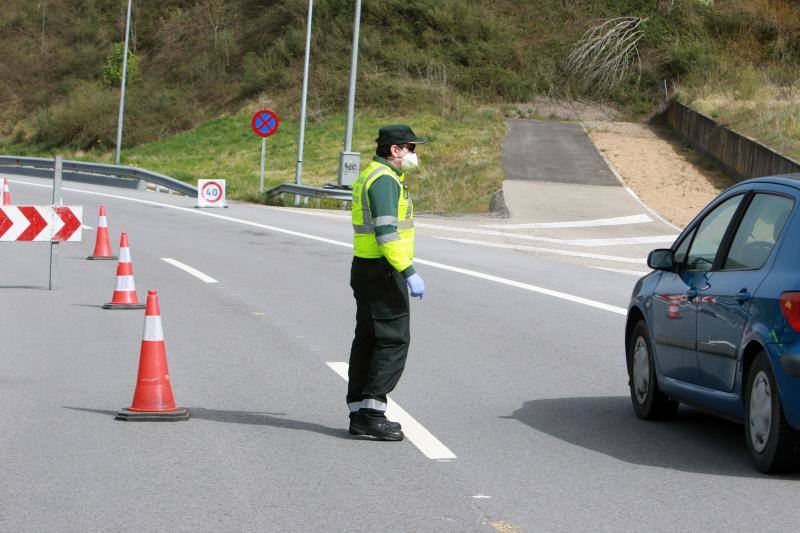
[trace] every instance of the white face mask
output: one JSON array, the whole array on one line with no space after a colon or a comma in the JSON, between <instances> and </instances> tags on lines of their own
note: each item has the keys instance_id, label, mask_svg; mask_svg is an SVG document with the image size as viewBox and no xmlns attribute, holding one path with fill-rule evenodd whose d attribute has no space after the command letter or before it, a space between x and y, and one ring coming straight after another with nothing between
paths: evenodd
<instances>
[{"instance_id":1,"label":"white face mask","mask_svg":"<svg viewBox=\"0 0 800 533\"><path fill-rule=\"evenodd\" d=\"M418 167L419 163L418 158L416 152L410 152L405 155L402 160L402 167L405 169L414 169Z\"/></svg>"}]
</instances>

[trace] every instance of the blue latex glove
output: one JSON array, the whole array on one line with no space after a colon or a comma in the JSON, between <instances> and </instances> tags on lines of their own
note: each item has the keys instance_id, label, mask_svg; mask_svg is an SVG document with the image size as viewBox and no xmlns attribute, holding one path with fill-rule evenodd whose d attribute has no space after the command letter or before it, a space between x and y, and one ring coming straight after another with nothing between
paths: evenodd
<instances>
[{"instance_id":1,"label":"blue latex glove","mask_svg":"<svg viewBox=\"0 0 800 533\"><path fill-rule=\"evenodd\" d=\"M425 291L425 285L423 280L419 274L415 273L407 278L406 281L410 289L411 297L419 297L421 300Z\"/></svg>"}]
</instances>

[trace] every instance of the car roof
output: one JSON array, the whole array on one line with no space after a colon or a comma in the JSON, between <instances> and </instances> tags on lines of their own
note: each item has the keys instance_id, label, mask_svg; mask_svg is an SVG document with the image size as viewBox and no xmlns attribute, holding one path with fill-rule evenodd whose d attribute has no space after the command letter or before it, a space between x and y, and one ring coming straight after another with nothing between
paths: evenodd
<instances>
[{"instance_id":1,"label":"car roof","mask_svg":"<svg viewBox=\"0 0 800 533\"><path fill-rule=\"evenodd\" d=\"M785 174L753 178L742 181L732 186L731 188L742 185L745 185L761 183L768 183L788 186L796 189L800 189L800 173L789 173Z\"/></svg>"}]
</instances>

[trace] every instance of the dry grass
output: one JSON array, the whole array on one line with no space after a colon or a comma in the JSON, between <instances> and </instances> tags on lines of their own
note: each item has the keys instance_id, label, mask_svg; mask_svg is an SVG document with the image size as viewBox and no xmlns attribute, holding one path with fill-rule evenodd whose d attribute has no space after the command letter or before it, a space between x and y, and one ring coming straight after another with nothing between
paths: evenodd
<instances>
[{"instance_id":1,"label":"dry grass","mask_svg":"<svg viewBox=\"0 0 800 533\"><path fill-rule=\"evenodd\" d=\"M757 73L754 81L742 76L737 83L732 83L728 90L697 90L685 92L685 100L695 109L710 116L724 125L742 134L751 137L785 155L800 161L800 81L788 86L780 86L770 82L765 73Z\"/></svg>"}]
</instances>

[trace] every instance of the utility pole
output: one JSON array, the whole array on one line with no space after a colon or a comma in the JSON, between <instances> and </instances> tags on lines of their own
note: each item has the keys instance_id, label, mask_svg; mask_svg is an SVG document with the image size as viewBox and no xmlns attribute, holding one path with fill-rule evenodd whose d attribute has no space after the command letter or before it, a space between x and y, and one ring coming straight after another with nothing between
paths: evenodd
<instances>
[{"instance_id":1,"label":"utility pole","mask_svg":"<svg viewBox=\"0 0 800 533\"><path fill-rule=\"evenodd\" d=\"M359 41L361 10L361 0L356 0L355 8L354 27L351 61L347 117L343 152L340 153L338 180L339 186L348 186L352 184L358 176L360 169L360 153L352 152L352 136L354 116Z\"/></svg>"},{"instance_id":2,"label":"utility pole","mask_svg":"<svg viewBox=\"0 0 800 533\"><path fill-rule=\"evenodd\" d=\"M302 185L302 169L306 114L307 101L308 79L310 55L313 9L313 0L309 0L308 5L306 42L301 102L300 130L299 134L297 163L296 174L296 185ZM295 195L295 204L297 205L299 197Z\"/></svg>"},{"instance_id":3,"label":"utility pole","mask_svg":"<svg viewBox=\"0 0 800 533\"><path fill-rule=\"evenodd\" d=\"M119 108L116 146L115 159L115 164L119 166L120 162L123 123L124 104L128 55L129 37L131 14L131 8L132 0L128 0L124 45L123 66L121 84L121 92Z\"/></svg>"}]
</instances>

